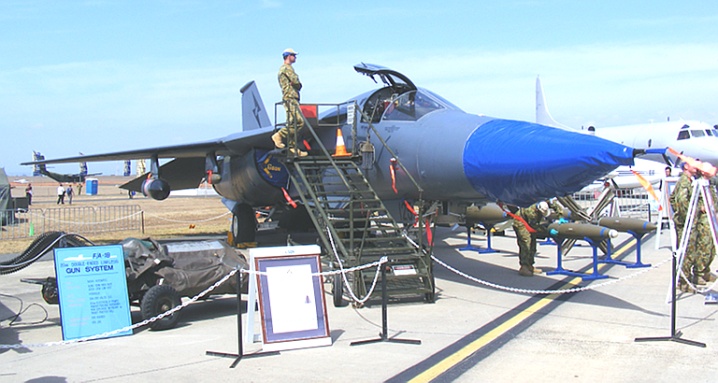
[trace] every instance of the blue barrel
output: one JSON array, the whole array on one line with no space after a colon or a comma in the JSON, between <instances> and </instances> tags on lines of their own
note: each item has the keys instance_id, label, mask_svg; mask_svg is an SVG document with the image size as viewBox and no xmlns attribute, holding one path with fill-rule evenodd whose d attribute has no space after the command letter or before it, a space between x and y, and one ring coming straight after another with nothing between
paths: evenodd
<instances>
[{"instance_id":1,"label":"blue barrel","mask_svg":"<svg viewBox=\"0 0 718 383\"><path fill-rule=\"evenodd\" d=\"M89 195L97 195L98 193L98 179L94 178L87 178L86 181L86 194Z\"/></svg>"}]
</instances>

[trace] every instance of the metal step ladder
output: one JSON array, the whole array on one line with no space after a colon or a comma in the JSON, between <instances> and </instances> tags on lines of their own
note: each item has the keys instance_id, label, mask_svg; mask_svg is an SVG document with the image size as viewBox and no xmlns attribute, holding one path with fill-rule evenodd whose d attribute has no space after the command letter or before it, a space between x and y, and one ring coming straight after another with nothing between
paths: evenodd
<instances>
[{"instance_id":1,"label":"metal step ladder","mask_svg":"<svg viewBox=\"0 0 718 383\"><path fill-rule=\"evenodd\" d=\"M333 268L349 268L375 262L386 256L388 260L387 277L387 293L389 298L406 298L419 295L429 302L434 302L434 279L430 255L411 241L391 215L366 178L358 164L358 157L334 158L330 156L319 155L288 159L288 166L291 180L314 223L328 257ZM376 268L353 271L349 278L352 291L360 299L366 296L375 278ZM344 287L342 277L337 275L334 279L334 305L342 306ZM380 296L381 292L377 288L370 298Z\"/></svg>"}]
</instances>

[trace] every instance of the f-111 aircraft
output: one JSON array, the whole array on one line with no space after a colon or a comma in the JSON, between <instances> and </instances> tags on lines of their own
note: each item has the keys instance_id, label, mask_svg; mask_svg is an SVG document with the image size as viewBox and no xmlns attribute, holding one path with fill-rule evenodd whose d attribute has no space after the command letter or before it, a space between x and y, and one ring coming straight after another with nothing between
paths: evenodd
<instances>
[{"instance_id":1,"label":"f-111 aircraft","mask_svg":"<svg viewBox=\"0 0 718 383\"><path fill-rule=\"evenodd\" d=\"M356 71L382 84L379 88L369 91L318 114L313 126L321 142L330 149L335 146L338 127L347 139L347 148L368 140L378 149L365 170L366 177L380 198L398 210L404 201L420 199L443 202L443 212L463 214L469 204L496 201L523 207L540 200L573 193L621 165L630 165L639 150L596 137L529 122L496 118L467 113L432 91L417 87L406 75L377 65L361 63L353 67ZM253 207L286 206L287 196L295 196L298 188L289 181L286 150L276 150L270 137L275 131L253 80L242 88L243 131L223 138L204 142L31 162L23 165L150 158L150 172L122 186L158 200L166 198L172 190L194 187L206 176L234 214L233 233L239 241L253 241L256 230ZM316 144L311 137L304 140L309 144L310 157ZM159 159L174 159L160 166ZM412 177L421 188L419 192L411 181ZM406 167L396 168L397 159Z\"/></svg>"}]
</instances>

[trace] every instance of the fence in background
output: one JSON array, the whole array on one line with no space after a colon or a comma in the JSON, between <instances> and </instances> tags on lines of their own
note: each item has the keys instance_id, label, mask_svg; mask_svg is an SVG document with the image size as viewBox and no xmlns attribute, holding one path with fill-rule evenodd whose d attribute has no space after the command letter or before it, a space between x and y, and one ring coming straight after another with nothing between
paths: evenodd
<instances>
[{"instance_id":1,"label":"fence in background","mask_svg":"<svg viewBox=\"0 0 718 383\"><path fill-rule=\"evenodd\" d=\"M118 231L143 230L143 213L139 205L124 205L122 206L73 207L38 209L31 209L27 211L0 210L0 218L3 222L2 229L0 233L0 240L25 238L49 231L59 231L87 235Z\"/></svg>"},{"instance_id":2,"label":"fence in background","mask_svg":"<svg viewBox=\"0 0 718 383\"><path fill-rule=\"evenodd\" d=\"M629 218L636 218L648 221L652 221L653 217L657 219L658 203L643 189L616 189L616 196L613 201L613 206L609 206L600 216L617 216ZM600 190L595 192L579 192L574 194L573 197L581 207L585 209L589 212L597 205L597 198L600 194Z\"/></svg>"}]
</instances>

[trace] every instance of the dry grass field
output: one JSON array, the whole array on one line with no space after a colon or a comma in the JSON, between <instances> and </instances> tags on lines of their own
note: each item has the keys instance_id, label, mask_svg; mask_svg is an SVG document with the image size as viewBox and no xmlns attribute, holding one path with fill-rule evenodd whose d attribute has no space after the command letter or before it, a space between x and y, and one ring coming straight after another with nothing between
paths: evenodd
<instances>
[{"instance_id":1,"label":"dry grass field","mask_svg":"<svg viewBox=\"0 0 718 383\"><path fill-rule=\"evenodd\" d=\"M87 196L83 187L82 195L74 195L73 204L56 205L58 183L44 177L25 177L32 183L34 195L31 209L66 208L81 206L106 206L139 205L144 214L145 232L137 231L123 231L87 236L90 240L99 244L115 243L128 237L151 237L159 239L181 236L218 235L226 235L232 216L221 202L221 197L215 195L209 196L171 196L163 201L156 201L137 194L131 200L126 191L117 187L132 178L124 177L98 176L98 195ZM28 247L34 238L11 240L0 240L0 254L8 254L19 253ZM23 196L26 184L11 182L13 197ZM10 177L12 180L19 177Z\"/></svg>"}]
</instances>

